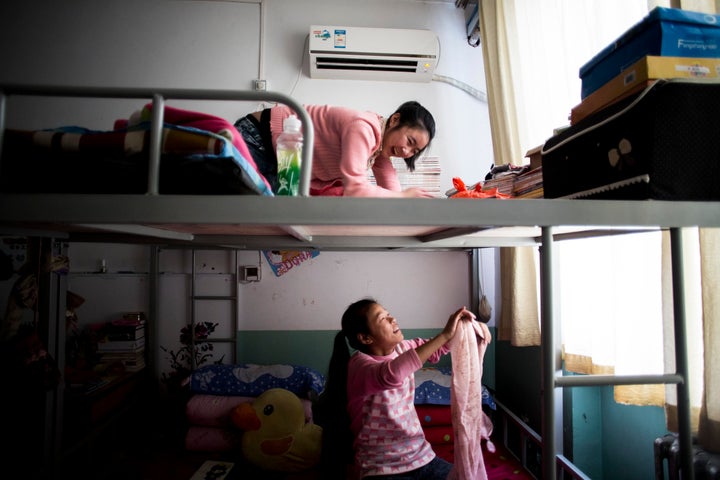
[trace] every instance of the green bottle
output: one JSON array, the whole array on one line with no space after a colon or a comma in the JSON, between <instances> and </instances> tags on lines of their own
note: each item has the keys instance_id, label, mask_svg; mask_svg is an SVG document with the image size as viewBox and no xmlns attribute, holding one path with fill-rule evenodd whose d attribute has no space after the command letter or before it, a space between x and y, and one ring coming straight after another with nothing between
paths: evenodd
<instances>
[{"instance_id":1,"label":"green bottle","mask_svg":"<svg viewBox=\"0 0 720 480\"><path fill-rule=\"evenodd\" d=\"M277 195L286 195L298 196L299 187L303 138L301 131L301 122L295 115L291 115L283 121L283 131L278 138L277 142L278 188Z\"/></svg>"}]
</instances>

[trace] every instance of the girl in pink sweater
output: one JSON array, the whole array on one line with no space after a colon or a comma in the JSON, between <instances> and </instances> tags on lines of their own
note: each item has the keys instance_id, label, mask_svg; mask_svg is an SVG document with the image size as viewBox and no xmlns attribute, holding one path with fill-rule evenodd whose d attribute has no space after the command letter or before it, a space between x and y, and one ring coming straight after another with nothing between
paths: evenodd
<instances>
[{"instance_id":1,"label":"girl in pink sweater","mask_svg":"<svg viewBox=\"0 0 720 480\"><path fill-rule=\"evenodd\" d=\"M390 157L403 158L409 170L414 171L416 159L429 145L435 134L435 123L431 114L418 102L410 101L401 105L387 120L375 113L336 106L305 105L313 124L314 132L313 164L310 188L311 195L339 195L363 197L433 197L428 191L415 187L402 190ZM241 118L235 124L242 135L259 169L276 191L277 187L277 164L276 155L277 139L282 131L283 120L295 112L287 106L280 105ZM368 177L369 168L373 171L378 186L370 184Z\"/></svg>"},{"instance_id":2,"label":"girl in pink sweater","mask_svg":"<svg viewBox=\"0 0 720 480\"><path fill-rule=\"evenodd\" d=\"M318 402L315 421L323 427L323 478L336 480L343 478L363 479L378 478L445 480L453 466L435 454L425 437L414 406L414 374L426 361L437 363L441 356L449 352L448 342L454 337L459 321L473 320L475 316L464 307L453 313L440 333L433 338L405 340L395 318L373 299L364 299L350 305L342 317L342 329L336 336L325 389ZM347 344L356 352L351 356Z\"/></svg>"}]
</instances>

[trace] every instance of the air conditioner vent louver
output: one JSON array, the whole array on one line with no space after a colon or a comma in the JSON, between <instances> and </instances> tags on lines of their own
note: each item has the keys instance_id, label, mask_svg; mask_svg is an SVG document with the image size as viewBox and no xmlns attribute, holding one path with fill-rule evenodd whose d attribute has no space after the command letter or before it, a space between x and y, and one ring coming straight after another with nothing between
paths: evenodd
<instances>
[{"instance_id":1,"label":"air conditioner vent louver","mask_svg":"<svg viewBox=\"0 0 720 480\"><path fill-rule=\"evenodd\" d=\"M402 72L415 73L418 65L418 61L400 61L360 58L317 57L316 62L317 69L333 69L356 70L373 71Z\"/></svg>"},{"instance_id":2,"label":"air conditioner vent louver","mask_svg":"<svg viewBox=\"0 0 720 480\"><path fill-rule=\"evenodd\" d=\"M438 59L439 43L434 33L426 30L406 30L374 28L325 26L312 26L310 33L310 74L312 78L394 80L422 82L431 80Z\"/></svg>"}]
</instances>

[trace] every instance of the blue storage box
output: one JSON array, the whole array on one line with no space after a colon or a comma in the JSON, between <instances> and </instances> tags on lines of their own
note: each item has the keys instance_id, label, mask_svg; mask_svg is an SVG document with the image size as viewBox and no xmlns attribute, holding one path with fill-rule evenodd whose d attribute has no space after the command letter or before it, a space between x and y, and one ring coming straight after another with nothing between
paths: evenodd
<instances>
[{"instance_id":1,"label":"blue storage box","mask_svg":"<svg viewBox=\"0 0 720 480\"><path fill-rule=\"evenodd\" d=\"M588 62L580 68L581 88L581 98L585 98L634 63L646 55L663 56L715 58L720 57L720 15L702 13L656 6L644 19L637 23L611 44L602 50Z\"/></svg>"}]
</instances>

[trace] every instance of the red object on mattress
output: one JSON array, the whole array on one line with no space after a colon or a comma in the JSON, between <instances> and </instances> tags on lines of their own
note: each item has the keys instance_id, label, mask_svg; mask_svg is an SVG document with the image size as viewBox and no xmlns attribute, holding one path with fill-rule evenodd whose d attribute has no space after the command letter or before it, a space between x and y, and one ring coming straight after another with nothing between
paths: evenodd
<instances>
[{"instance_id":1,"label":"red object on mattress","mask_svg":"<svg viewBox=\"0 0 720 480\"><path fill-rule=\"evenodd\" d=\"M415 405L425 436L436 455L454 464L454 440L451 416L451 407L447 405L419 404ZM512 453L503 446L502 441L498 440L493 442L496 448L496 452L489 452L483 442L483 458L487 475L489 480L535 480L525 469Z\"/></svg>"},{"instance_id":2,"label":"red object on mattress","mask_svg":"<svg viewBox=\"0 0 720 480\"><path fill-rule=\"evenodd\" d=\"M442 425L438 426L424 427L423 429L426 439L432 446L439 445L452 444L454 443L453 428L451 425Z\"/></svg>"},{"instance_id":3,"label":"red object on mattress","mask_svg":"<svg viewBox=\"0 0 720 480\"><path fill-rule=\"evenodd\" d=\"M523 468L521 464L500 442L494 442L496 447L496 452L490 452L483 446L483 458L485 465L485 469L489 480L534 480L533 476ZM451 442L450 444L438 444L432 445L433 449L438 456L453 464L454 460L454 446Z\"/></svg>"},{"instance_id":4,"label":"red object on mattress","mask_svg":"<svg viewBox=\"0 0 720 480\"><path fill-rule=\"evenodd\" d=\"M427 426L452 426L451 410L449 405L442 405L423 404L415 406L419 419L423 428Z\"/></svg>"},{"instance_id":5,"label":"red object on mattress","mask_svg":"<svg viewBox=\"0 0 720 480\"><path fill-rule=\"evenodd\" d=\"M438 457L442 458L448 462L453 463L454 459L454 444L445 444L443 445L432 445L432 448Z\"/></svg>"},{"instance_id":6,"label":"red object on mattress","mask_svg":"<svg viewBox=\"0 0 720 480\"><path fill-rule=\"evenodd\" d=\"M501 441L494 442L497 451L491 453L485 448L483 448L483 457L488 480L534 480L534 478L528 471L524 469L519 461L503 446Z\"/></svg>"}]
</instances>

